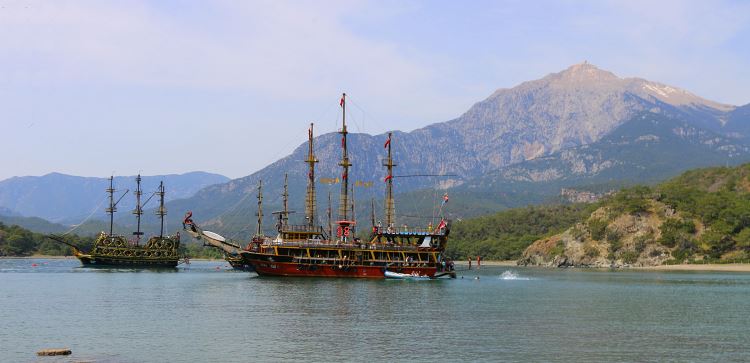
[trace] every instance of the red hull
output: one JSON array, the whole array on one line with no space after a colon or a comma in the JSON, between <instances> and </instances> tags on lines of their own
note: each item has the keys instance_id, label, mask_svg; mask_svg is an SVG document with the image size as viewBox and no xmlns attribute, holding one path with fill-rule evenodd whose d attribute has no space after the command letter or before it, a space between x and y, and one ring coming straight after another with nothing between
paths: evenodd
<instances>
[{"instance_id":1,"label":"red hull","mask_svg":"<svg viewBox=\"0 0 750 363\"><path fill-rule=\"evenodd\" d=\"M312 277L334 277L357 278L384 278L384 268L379 266L372 266L354 265L346 267L334 265L308 265L291 262L277 262L257 261L252 262L255 268L255 272L262 276ZM404 273L409 273L416 272L423 276L434 277L437 270L435 267L402 267L393 270Z\"/></svg>"}]
</instances>

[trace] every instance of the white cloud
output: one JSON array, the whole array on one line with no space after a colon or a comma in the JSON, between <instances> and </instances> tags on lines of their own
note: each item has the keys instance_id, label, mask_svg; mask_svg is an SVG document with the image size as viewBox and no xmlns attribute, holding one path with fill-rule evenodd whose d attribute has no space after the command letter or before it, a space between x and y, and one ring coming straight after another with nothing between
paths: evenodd
<instances>
[{"instance_id":1,"label":"white cloud","mask_svg":"<svg viewBox=\"0 0 750 363\"><path fill-rule=\"evenodd\" d=\"M198 17L178 18L140 2L89 2L79 1L31 2L10 3L0 17L1 28L0 49L11 56L3 61L16 80L26 81L32 78L47 80L203 88L230 88L251 89L263 94L286 96L292 93L306 95L318 93L322 89L338 88L345 83L366 84L372 93L389 94L392 89L413 89L414 85L429 81L429 70L401 55L395 46L356 35L342 25L341 20L348 12L361 10L365 6L348 3L227 2L213 3L212 19ZM34 62L17 62L37 58Z\"/></svg>"}]
</instances>

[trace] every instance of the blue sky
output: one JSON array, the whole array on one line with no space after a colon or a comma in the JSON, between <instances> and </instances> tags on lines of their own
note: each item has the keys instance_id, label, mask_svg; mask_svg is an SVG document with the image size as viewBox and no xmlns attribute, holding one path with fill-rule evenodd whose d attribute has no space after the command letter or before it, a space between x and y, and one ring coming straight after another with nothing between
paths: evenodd
<instances>
[{"instance_id":1,"label":"blue sky","mask_svg":"<svg viewBox=\"0 0 750 363\"><path fill-rule=\"evenodd\" d=\"M683 88L708 99L736 105L750 103L750 2L718 1L170 1L50 1L0 0L0 165L0 178L56 172L89 176L177 173L201 170L237 177L245 176L286 155L305 140L307 123L314 121L318 133L335 131L340 92L348 92L354 132L380 133L394 129L406 131L454 118L498 88L505 88L558 71L585 60L622 77L641 77Z\"/></svg>"}]
</instances>

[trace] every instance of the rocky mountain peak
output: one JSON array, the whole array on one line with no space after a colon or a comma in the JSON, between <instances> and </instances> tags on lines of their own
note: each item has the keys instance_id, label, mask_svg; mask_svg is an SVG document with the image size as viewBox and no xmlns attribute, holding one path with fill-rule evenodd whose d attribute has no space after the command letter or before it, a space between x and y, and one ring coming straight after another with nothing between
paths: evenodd
<instances>
[{"instance_id":1,"label":"rocky mountain peak","mask_svg":"<svg viewBox=\"0 0 750 363\"><path fill-rule=\"evenodd\" d=\"M584 61L583 63L574 64L561 72L553 74L545 78L551 79L569 82L589 82L616 81L621 80L616 75L608 71L603 70L588 62Z\"/></svg>"}]
</instances>

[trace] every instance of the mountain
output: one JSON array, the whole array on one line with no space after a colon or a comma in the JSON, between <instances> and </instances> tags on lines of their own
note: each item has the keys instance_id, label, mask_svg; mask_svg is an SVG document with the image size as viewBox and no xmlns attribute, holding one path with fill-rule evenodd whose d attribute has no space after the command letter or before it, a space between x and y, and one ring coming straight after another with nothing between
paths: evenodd
<instances>
[{"instance_id":1,"label":"mountain","mask_svg":"<svg viewBox=\"0 0 750 363\"><path fill-rule=\"evenodd\" d=\"M652 184L677 175L688 169L718 165L737 165L750 160L750 146L737 139L723 136L711 131L697 127L679 118L658 113L642 111L598 141L591 144L564 149L550 155L514 164L470 180L447 191L454 197L449 210L452 218L469 218L499 210L535 204L559 203L561 188L567 188L602 193L636 184ZM408 204L400 210L408 215L429 209L434 201L434 191L427 190L408 193L399 197Z\"/></svg>"},{"instance_id":2,"label":"mountain","mask_svg":"<svg viewBox=\"0 0 750 363\"><path fill-rule=\"evenodd\" d=\"M621 78L587 63L572 65L564 71L546 76L542 79L523 83L513 88L499 90L483 101L475 105L458 119L445 123L444 127L454 132L478 160L482 172L545 155L564 149L597 141L640 111L659 109L666 113L686 116L718 130L721 126L721 117L736 107L706 100L678 88L638 78Z\"/></svg>"},{"instance_id":3,"label":"mountain","mask_svg":"<svg viewBox=\"0 0 750 363\"><path fill-rule=\"evenodd\" d=\"M750 149L748 145L731 138L695 126L683 120L648 111L638 114L595 143L566 149L550 155L512 165L471 181L464 186L468 188L492 187L498 184L517 182L559 182L559 184L578 185L585 183L592 184L612 182L631 183L655 182L676 175L685 170L698 167L722 164L737 164L750 160Z\"/></svg>"},{"instance_id":4,"label":"mountain","mask_svg":"<svg viewBox=\"0 0 750 363\"><path fill-rule=\"evenodd\" d=\"M727 114L723 128L728 135L744 141L750 141L750 104L748 104L737 108Z\"/></svg>"},{"instance_id":5,"label":"mountain","mask_svg":"<svg viewBox=\"0 0 750 363\"><path fill-rule=\"evenodd\" d=\"M669 166L663 170L649 169L631 177L634 182L658 180L693 166L732 163L744 157L744 127L750 128L741 108L710 101L678 88L638 78L621 78L587 63L581 63L557 73L507 89L498 90L457 118L409 132L395 132L393 137L394 157L398 165L395 175L434 174L453 175L441 178L395 178L396 191L409 194L400 196L401 212L414 211L409 205L431 208L426 203L436 199L416 192L421 189L450 188L464 199L486 203L474 211L486 212L523 203L538 202L550 198L549 192L539 194L536 188L556 189L549 181L574 181L579 179L612 180L660 159L654 152L670 151L662 164ZM290 155L248 176L203 189L190 198L169 203L170 210L193 210L199 220L217 230L234 231L253 223L255 209L254 191L259 180L264 180L267 210L279 208L284 173L289 173L291 208L301 211L306 177L305 156L308 147L303 143ZM356 193L361 206L372 197L382 201L385 171L382 166L384 135L350 134L351 180L373 181L374 187L357 189ZM653 131L658 140L644 134L645 139L636 140L623 133L628 142L605 138L646 111L679 121L685 131L681 143L670 150L671 134L663 133L668 127ZM340 135L326 134L315 138L316 153L319 160L317 175L326 178L339 177ZM620 149L630 151L622 154L621 163L608 167L601 174L569 167L574 158L592 158L590 164L605 167L607 158L620 154ZM513 200L495 202L482 193L483 189L470 186L504 182L509 179L514 182L511 188L493 190ZM318 189L318 205L322 213L327 203L327 191L332 191L335 211L339 187L321 185ZM549 171L556 157L558 164L555 177L524 175L523 168ZM716 142L728 148L736 147L738 155L705 145L711 137L719 138ZM689 145L697 146L689 151L699 162L678 159ZM487 179L487 174L500 177L500 182ZM640 131L635 123L630 126L630 132ZM639 148L645 145L654 150L645 152ZM407 200L410 196L420 199L423 203ZM363 209L357 212L370 214Z\"/></svg>"},{"instance_id":6,"label":"mountain","mask_svg":"<svg viewBox=\"0 0 750 363\"><path fill-rule=\"evenodd\" d=\"M50 222L44 219L37 217L25 217L0 214L0 223L2 223L9 226L16 225L38 233L61 233L70 229L70 227L60 224Z\"/></svg>"},{"instance_id":7,"label":"mountain","mask_svg":"<svg viewBox=\"0 0 750 363\"><path fill-rule=\"evenodd\" d=\"M106 195L105 191L109 184L108 178L79 177L57 173L53 173L42 176L15 177L0 181L0 214L21 216L38 217L54 222L66 224L79 223L93 212L93 218L105 219L104 208ZM194 172L176 175L143 176L142 188L146 199L156 189L160 181L164 181L167 192L165 199L170 200L190 197L197 191L207 186L228 181L224 176L202 172ZM114 181L116 188L122 192L127 189L135 190L135 176L127 177L115 177ZM119 211L128 211L134 207L134 201L126 196L118 206ZM94 212L98 207L98 212Z\"/></svg>"}]
</instances>

